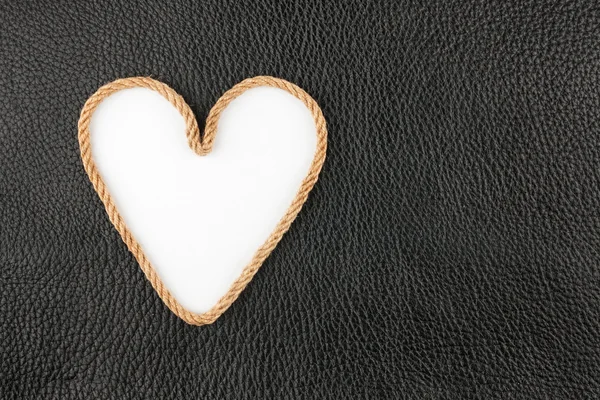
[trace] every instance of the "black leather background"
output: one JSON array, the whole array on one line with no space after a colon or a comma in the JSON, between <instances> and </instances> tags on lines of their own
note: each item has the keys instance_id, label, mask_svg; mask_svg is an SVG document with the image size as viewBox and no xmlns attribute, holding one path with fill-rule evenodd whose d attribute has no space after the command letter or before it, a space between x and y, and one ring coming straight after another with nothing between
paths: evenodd
<instances>
[{"instance_id":1,"label":"black leather background","mask_svg":"<svg viewBox=\"0 0 600 400\"><path fill-rule=\"evenodd\" d=\"M448 1L200 1L4 1L0 2L0 399L293 399L599 398L600 392L600 11L596 2ZM76 126L81 105L99 86L121 76L148 75L168 83L186 98L201 122L220 94L243 78L263 74L279 76L302 86L320 103L329 125L329 154L320 179L296 222L239 300L211 327L188 326L164 307L110 223L80 161Z\"/></svg>"}]
</instances>

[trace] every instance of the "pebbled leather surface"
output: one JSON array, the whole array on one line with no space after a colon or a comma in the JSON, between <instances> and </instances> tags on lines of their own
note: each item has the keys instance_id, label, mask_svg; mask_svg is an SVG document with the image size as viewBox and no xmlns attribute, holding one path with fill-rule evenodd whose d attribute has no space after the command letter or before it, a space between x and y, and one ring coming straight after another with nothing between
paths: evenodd
<instances>
[{"instance_id":1,"label":"pebbled leather surface","mask_svg":"<svg viewBox=\"0 0 600 400\"><path fill-rule=\"evenodd\" d=\"M600 396L600 14L596 2L441 1L322 2L280 1L118 1L0 2L0 399L199 399L291 399L596 398ZM329 123L329 151L322 175L297 221L241 297L214 325L200 328L187 325L164 307L111 225L81 166L76 135L78 114L83 103L99 86L118 77L148 75L166 82L186 98L200 121L223 91L244 78L261 74L276 75L301 85L319 102Z\"/></svg>"}]
</instances>

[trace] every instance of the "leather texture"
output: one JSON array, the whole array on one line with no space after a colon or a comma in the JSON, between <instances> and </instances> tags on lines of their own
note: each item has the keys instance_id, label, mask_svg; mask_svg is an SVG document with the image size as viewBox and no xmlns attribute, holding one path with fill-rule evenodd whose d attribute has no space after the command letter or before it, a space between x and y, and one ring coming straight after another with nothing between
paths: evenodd
<instances>
[{"instance_id":1,"label":"leather texture","mask_svg":"<svg viewBox=\"0 0 600 400\"><path fill-rule=\"evenodd\" d=\"M0 2L0 399L302 399L600 398L600 11L595 2L446 1L202 1L25 1ZM330 129L328 155L321 177L298 219L237 302L212 326L196 327L185 324L162 304L110 222L80 162L76 125L83 102L101 85L120 77L143 75L162 80L184 96L201 122L223 91L247 77L266 74L281 77L306 89L322 107Z\"/></svg>"}]
</instances>

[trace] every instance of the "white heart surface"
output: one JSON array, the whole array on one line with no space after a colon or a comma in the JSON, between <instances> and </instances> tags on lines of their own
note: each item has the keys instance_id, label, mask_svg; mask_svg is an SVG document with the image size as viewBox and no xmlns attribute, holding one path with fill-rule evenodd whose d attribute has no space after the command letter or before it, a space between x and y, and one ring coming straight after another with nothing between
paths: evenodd
<instances>
[{"instance_id":1,"label":"white heart surface","mask_svg":"<svg viewBox=\"0 0 600 400\"><path fill-rule=\"evenodd\" d=\"M316 127L310 112L302 102L287 92L275 88L259 87L248 90L229 104L221 116L212 152L205 156L196 155L188 145L182 116L165 98L150 89L136 88L120 91L105 99L93 114L90 127L94 160L121 215L165 285L182 306L195 313L206 312L223 296L273 230L290 205L310 167L316 148Z\"/></svg>"}]
</instances>

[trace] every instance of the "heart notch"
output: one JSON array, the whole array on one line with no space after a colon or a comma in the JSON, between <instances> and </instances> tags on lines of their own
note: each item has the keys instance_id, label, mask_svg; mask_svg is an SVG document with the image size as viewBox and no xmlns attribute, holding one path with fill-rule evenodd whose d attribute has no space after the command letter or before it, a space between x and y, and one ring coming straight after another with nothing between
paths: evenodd
<instances>
[{"instance_id":1,"label":"heart notch","mask_svg":"<svg viewBox=\"0 0 600 400\"><path fill-rule=\"evenodd\" d=\"M267 76L257 76L240 82L224 93L211 109L207 118L203 137L201 136L197 121L191 109L182 97L168 85L148 77L135 77L119 79L100 87L86 102L81 111L78 126L78 136L82 161L87 174L95 190L103 203L110 220L133 255L147 278L161 299L172 312L189 324L201 326L212 323L228 309L252 279L265 260L274 249L297 216L316 182L326 157L327 141L326 123L322 111L314 99L301 88L283 79ZM252 258L223 296L207 312L195 313L184 307L169 291L120 214L94 160L91 143L90 123L93 114L104 99L121 90L139 87L150 89L160 94L176 108L183 118L188 145L198 155L206 155L211 152L221 114L232 101L248 90L262 86L278 88L287 92L301 101L308 109L314 121L316 130L316 148L310 167L290 205L265 242L257 249Z\"/></svg>"}]
</instances>

